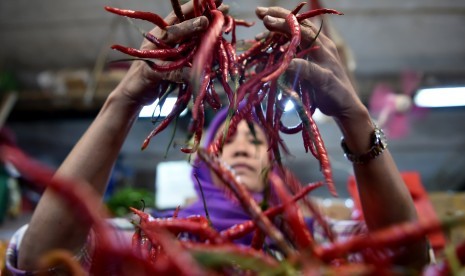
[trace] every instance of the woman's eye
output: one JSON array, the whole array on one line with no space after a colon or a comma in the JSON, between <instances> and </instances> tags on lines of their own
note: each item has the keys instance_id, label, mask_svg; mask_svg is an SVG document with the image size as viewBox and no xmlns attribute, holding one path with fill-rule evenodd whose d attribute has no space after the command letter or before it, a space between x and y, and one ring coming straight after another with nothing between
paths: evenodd
<instances>
[{"instance_id":1,"label":"woman's eye","mask_svg":"<svg viewBox=\"0 0 465 276\"><path fill-rule=\"evenodd\" d=\"M234 138L232 137L228 137L230 138L226 138L224 141L225 144L228 144L233 142Z\"/></svg>"},{"instance_id":2,"label":"woman's eye","mask_svg":"<svg viewBox=\"0 0 465 276\"><path fill-rule=\"evenodd\" d=\"M258 139L252 139L251 142L251 144L256 145L262 145L263 143L263 141Z\"/></svg>"}]
</instances>

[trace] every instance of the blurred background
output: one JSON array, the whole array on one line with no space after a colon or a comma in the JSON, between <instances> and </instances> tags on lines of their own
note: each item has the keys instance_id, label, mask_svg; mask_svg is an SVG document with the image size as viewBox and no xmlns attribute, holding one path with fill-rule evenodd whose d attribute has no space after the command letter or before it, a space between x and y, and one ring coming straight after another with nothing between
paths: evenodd
<instances>
[{"instance_id":1,"label":"blurred background","mask_svg":"<svg viewBox=\"0 0 465 276\"><path fill-rule=\"evenodd\" d=\"M402 172L414 172L420 176L422 185L428 193L449 193L458 194L465 189L465 107L426 108L418 106L411 100L419 88L465 86L465 2L461 0L370 0L329 0L321 2L324 7L337 9L345 15L325 17L324 24L340 49L361 98L388 134L389 148ZM57 0L28 1L24 0L1 0L0 5L0 87L2 105L0 121L13 140L25 151L35 158L54 169L59 165L96 115L105 98L123 76L125 68L124 64L110 62L127 57L109 49L112 43L138 47L142 38L140 32L125 19L106 12L105 5L136 10L152 11L165 17L171 9L170 0L147 1ZM171 168L184 168L187 157L178 150L186 141L185 129L189 121L188 114L180 119L176 132L172 126L159 135L144 152L139 150L142 142L153 126L149 118L139 118L125 143L113 175L108 196L113 196L122 188L141 189L154 198L157 185L166 187L157 170L160 164L171 164ZM347 188L352 173L350 163L344 159L340 144L341 134L331 119L320 117L318 124L329 153L339 194L342 199L351 197ZM312 155L304 152L300 136L284 136L292 155L285 159L303 183L321 180L318 164ZM280 6L291 9L300 2L292 0L225 0L233 16L255 22L255 6ZM21 210L32 210L41 190L19 181L19 192L22 198ZM263 30L259 23L250 28L239 27L238 39L250 39ZM133 21L140 29L149 30L151 26L141 21ZM330 196L324 188L315 192L317 196Z\"/></svg>"}]
</instances>

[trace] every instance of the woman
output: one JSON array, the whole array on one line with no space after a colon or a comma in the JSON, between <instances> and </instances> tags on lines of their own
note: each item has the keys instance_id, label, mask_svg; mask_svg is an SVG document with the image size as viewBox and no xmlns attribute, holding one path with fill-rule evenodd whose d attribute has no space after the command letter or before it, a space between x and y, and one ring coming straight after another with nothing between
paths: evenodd
<instances>
[{"instance_id":1,"label":"woman","mask_svg":"<svg viewBox=\"0 0 465 276\"><path fill-rule=\"evenodd\" d=\"M109 175L123 143L141 108L152 101L151 90L163 79L179 81L187 72L182 71L166 74L160 74L151 70L142 62L134 62L125 77L109 96L97 117L57 171L58 176L81 179L93 186L100 194L104 193ZM335 44L321 33L317 42L321 49L313 54L313 62L295 58L291 63L287 73L298 73L299 78L315 88L317 107L325 114L333 117L343 133L346 146L354 156L369 152L372 147L372 136L375 130L367 110L358 97L339 59ZM376 158L370 158L365 164L353 163L367 226L370 231L402 222L416 220L416 214L411 197L387 148ZM42 255L52 249L61 248L76 252L83 246L91 226L76 222L68 206L50 191L46 191L36 209L19 247L17 266L25 270L34 270L36 260ZM251 145L250 135L243 133L245 129L242 122L238 133L223 150L221 158L234 169L244 184L252 191L261 191L259 173L263 167L268 165L267 160L262 158L264 146L254 142L253 150L245 149ZM151 33L169 43L174 43L179 40L200 33L208 27L208 20L203 16L168 27L166 31L156 28ZM278 32L289 33L284 17L290 12L280 7L267 8L259 7L255 12L269 30ZM420 267L427 262L426 242L420 242L405 248L405 254L397 260L399 264L413 265ZM301 26L302 34L302 43L310 43L318 30L308 22ZM183 5L183 12L187 14L193 11L192 2ZM176 17L172 14L165 19L170 25L177 23ZM141 49L153 49L154 45L144 40Z\"/></svg>"}]
</instances>

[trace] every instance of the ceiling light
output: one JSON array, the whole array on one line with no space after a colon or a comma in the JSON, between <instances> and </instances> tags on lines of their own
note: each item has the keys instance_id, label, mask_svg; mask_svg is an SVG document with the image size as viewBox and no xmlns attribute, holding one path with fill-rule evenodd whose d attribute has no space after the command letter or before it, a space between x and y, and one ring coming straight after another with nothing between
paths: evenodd
<instances>
[{"instance_id":1,"label":"ceiling light","mask_svg":"<svg viewBox=\"0 0 465 276\"><path fill-rule=\"evenodd\" d=\"M413 100L416 105L420 107L450 107L465 106L465 87L440 87L436 88L427 88L418 90L415 95Z\"/></svg>"},{"instance_id":2,"label":"ceiling light","mask_svg":"<svg viewBox=\"0 0 465 276\"><path fill-rule=\"evenodd\" d=\"M176 97L167 97L163 105L162 104L161 113L160 111L160 106L158 105L159 101L158 99L152 104L143 107L139 114L139 118L156 117L164 117L168 116L173 109L177 99ZM184 109L180 114L180 116L183 116L187 113L187 109Z\"/></svg>"}]
</instances>

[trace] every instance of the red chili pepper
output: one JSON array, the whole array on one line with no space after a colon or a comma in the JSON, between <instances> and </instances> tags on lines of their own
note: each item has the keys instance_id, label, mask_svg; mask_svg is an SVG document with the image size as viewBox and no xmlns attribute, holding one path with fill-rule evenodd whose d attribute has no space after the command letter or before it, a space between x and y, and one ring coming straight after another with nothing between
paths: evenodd
<instances>
[{"instance_id":1,"label":"red chili pepper","mask_svg":"<svg viewBox=\"0 0 465 276\"><path fill-rule=\"evenodd\" d=\"M172 48L172 47L150 33L148 32L143 33L143 35L147 40L154 44L157 48L162 49L167 49Z\"/></svg>"},{"instance_id":2,"label":"red chili pepper","mask_svg":"<svg viewBox=\"0 0 465 276\"><path fill-rule=\"evenodd\" d=\"M232 43L228 43L227 41L223 40L224 47L227 54L229 67L228 69L233 79L236 79L239 75L239 65L237 61L237 57L235 48L234 48Z\"/></svg>"},{"instance_id":3,"label":"red chili pepper","mask_svg":"<svg viewBox=\"0 0 465 276\"><path fill-rule=\"evenodd\" d=\"M248 234L256 228L256 226L253 220L249 220L244 222L240 224L235 225L221 232L220 231L220 235L229 240L233 240L241 238ZM302 199L312 191L319 187L320 187L324 184L321 182L312 183L307 185L297 192L292 199L295 202ZM279 204L281 205L274 206L264 211L263 214L272 220L276 216L282 213L284 209L284 204Z\"/></svg>"},{"instance_id":4,"label":"red chili pepper","mask_svg":"<svg viewBox=\"0 0 465 276\"><path fill-rule=\"evenodd\" d=\"M269 137L270 143L269 147L270 149L274 149L280 145L285 151L287 153L289 152L283 140L279 135L279 133L274 130L273 126L266 121L266 119L263 114L263 110L262 110L260 105L255 105L256 114L259 120L266 130Z\"/></svg>"},{"instance_id":5,"label":"red chili pepper","mask_svg":"<svg viewBox=\"0 0 465 276\"><path fill-rule=\"evenodd\" d=\"M163 219L152 218L147 214L142 211L138 210L134 208L130 208L133 212L141 218L140 229L146 234L152 231L156 231L161 228L163 228L175 235L177 235L184 232L193 234L212 243L216 244L225 242L218 232L211 228L208 220L204 217L198 216L186 218L179 218L175 219L171 218L161 218Z\"/></svg>"},{"instance_id":6,"label":"red chili pepper","mask_svg":"<svg viewBox=\"0 0 465 276\"><path fill-rule=\"evenodd\" d=\"M238 19L234 19L234 22L236 26L240 26L251 27L255 25L255 22L248 22L244 20Z\"/></svg>"},{"instance_id":7,"label":"red chili pepper","mask_svg":"<svg viewBox=\"0 0 465 276\"><path fill-rule=\"evenodd\" d=\"M164 59L168 58L177 57L187 51L191 51L197 41L186 42L182 44L178 47L174 48L163 49L145 50L141 50L134 48L126 47L119 45L112 45L111 48L132 56L143 58L151 58Z\"/></svg>"},{"instance_id":8,"label":"red chili pepper","mask_svg":"<svg viewBox=\"0 0 465 276\"><path fill-rule=\"evenodd\" d=\"M219 162L219 160L211 156L205 151L199 148L198 155L226 185L234 193L244 209L252 218L260 228L263 231L276 242L277 246L282 250L282 252L288 256L293 256L295 253L293 249L286 243L283 236L263 213L258 205L251 196L244 186L238 183L237 182L234 175Z\"/></svg>"},{"instance_id":9,"label":"red chili pepper","mask_svg":"<svg viewBox=\"0 0 465 276\"><path fill-rule=\"evenodd\" d=\"M108 6L103 7L108 11L112 13L137 19L141 19L150 22L164 30L169 25L163 18L156 14L149 12L120 9Z\"/></svg>"},{"instance_id":10,"label":"red chili pepper","mask_svg":"<svg viewBox=\"0 0 465 276\"><path fill-rule=\"evenodd\" d=\"M171 4L174 12L179 21L179 22L183 22L185 19L184 14L183 14L180 2L177 0L171 0Z\"/></svg>"},{"instance_id":11,"label":"red chili pepper","mask_svg":"<svg viewBox=\"0 0 465 276\"><path fill-rule=\"evenodd\" d=\"M295 134L303 130L303 126L302 122L301 122L294 126L290 127L284 125L280 119L279 123L279 127L280 131L286 134Z\"/></svg>"},{"instance_id":12,"label":"red chili pepper","mask_svg":"<svg viewBox=\"0 0 465 276\"><path fill-rule=\"evenodd\" d=\"M263 249L264 244L265 240L265 234L261 229L257 228L256 227L254 234L252 238L251 244L251 248L258 250Z\"/></svg>"},{"instance_id":13,"label":"red chili pepper","mask_svg":"<svg viewBox=\"0 0 465 276\"><path fill-rule=\"evenodd\" d=\"M407 222L398 224L362 235L356 235L344 240L338 241L334 243L321 246L317 249L319 255L323 261L328 261L335 258L342 257L349 253L356 252L368 249L392 249L424 240L427 234L442 230L442 223L436 219L434 220L428 220L413 222Z\"/></svg>"},{"instance_id":14,"label":"red chili pepper","mask_svg":"<svg viewBox=\"0 0 465 276\"><path fill-rule=\"evenodd\" d=\"M149 66L152 70L160 72L164 72L176 70L188 65L191 61L196 52L196 47L194 46L192 50L193 51L188 52L187 56L186 57L182 57L175 61L171 62L166 65L161 65L157 64L154 62L149 60L143 59L144 62L149 65Z\"/></svg>"},{"instance_id":15,"label":"red chili pepper","mask_svg":"<svg viewBox=\"0 0 465 276\"><path fill-rule=\"evenodd\" d=\"M234 114L232 117L228 127L226 130L226 135L224 132L220 134L216 140L215 140L209 145L208 150L211 153L216 154L221 151L222 145L225 140L233 135L237 129L239 122L251 116L251 111L254 106L262 101L266 93L262 93L261 95L257 95L260 88L263 84L258 81L250 85L250 91L255 92L255 94L250 94L248 100L244 106ZM244 86L243 84L240 88L242 89ZM253 121L253 119L249 119L249 121Z\"/></svg>"},{"instance_id":16,"label":"red chili pepper","mask_svg":"<svg viewBox=\"0 0 465 276\"><path fill-rule=\"evenodd\" d=\"M145 233L153 229L157 229L161 227L165 229L176 236L181 233L189 233L197 236L203 241L207 241L214 244L221 244L225 242L221 236L214 229L209 226L208 220L204 223L188 219L177 218L179 219L155 219L147 222L143 224L141 224L141 228Z\"/></svg>"},{"instance_id":17,"label":"red chili pepper","mask_svg":"<svg viewBox=\"0 0 465 276\"><path fill-rule=\"evenodd\" d=\"M300 44L301 38L300 25L295 15L291 13L286 17L286 22L290 28L292 37L289 43L288 48L282 59L281 64L277 70L263 78L262 79L263 82L267 82L278 77L285 71L296 54L297 48Z\"/></svg>"},{"instance_id":18,"label":"red chili pepper","mask_svg":"<svg viewBox=\"0 0 465 276\"><path fill-rule=\"evenodd\" d=\"M302 2L298 4L291 12L292 14L296 15L302 8L306 3L307 2Z\"/></svg>"},{"instance_id":19,"label":"red chili pepper","mask_svg":"<svg viewBox=\"0 0 465 276\"><path fill-rule=\"evenodd\" d=\"M274 36L270 34L270 36L265 39L266 40L261 40L256 42L248 49L238 56L237 61L239 63L241 63L248 59L252 57L255 57L261 52L268 48L274 40Z\"/></svg>"},{"instance_id":20,"label":"red chili pepper","mask_svg":"<svg viewBox=\"0 0 465 276\"><path fill-rule=\"evenodd\" d=\"M215 47L216 46L224 24L224 17L223 13L217 10L212 10L212 20L206 32L202 37L201 42L199 49L196 54L193 61L193 67L191 73L191 80L190 82L193 87L194 91L199 91L199 81L203 80L205 73L205 68L211 68L212 56L212 52L216 52Z\"/></svg>"},{"instance_id":21,"label":"red chili pepper","mask_svg":"<svg viewBox=\"0 0 465 276\"><path fill-rule=\"evenodd\" d=\"M178 240L172 235L163 227L159 227L152 229L144 229L145 232L149 240L154 244L160 244L163 254L166 256L164 264L170 266L170 270L174 273L178 275L205 275L206 272L200 266L193 258L189 253L185 251Z\"/></svg>"},{"instance_id":22,"label":"red chili pepper","mask_svg":"<svg viewBox=\"0 0 465 276\"><path fill-rule=\"evenodd\" d=\"M258 92L258 89L256 90L253 89L254 86L261 86L263 83L263 77L268 75L275 71L279 66L277 63L276 65L270 66L262 71L258 73L252 78L250 78L239 87L237 91L236 104L238 104L244 99L248 92L249 93L254 93Z\"/></svg>"},{"instance_id":23,"label":"red chili pepper","mask_svg":"<svg viewBox=\"0 0 465 276\"><path fill-rule=\"evenodd\" d=\"M191 89L181 90L180 88L180 93L174 105L172 110L165 118L145 139L141 147L141 150L143 150L149 145L151 138L152 138L156 135L162 131L171 123L173 119L178 117L179 115L187 106L192 94L192 90Z\"/></svg>"},{"instance_id":24,"label":"red chili pepper","mask_svg":"<svg viewBox=\"0 0 465 276\"><path fill-rule=\"evenodd\" d=\"M194 120L198 120L201 110L199 109L200 105L204 103L204 100L206 95L208 91L209 85L211 84L210 80L211 81L209 72L210 68L206 68L201 83L198 93L199 94L194 97L194 103L192 109L192 117ZM198 127L203 127L203 125L202 125Z\"/></svg>"},{"instance_id":25,"label":"red chili pepper","mask_svg":"<svg viewBox=\"0 0 465 276\"><path fill-rule=\"evenodd\" d=\"M307 104L303 104L299 99L299 95L294 91L288 87L281 86L283 92L287 94L292 98L297 111L306 129L311 135L312 140L315 145L318 155L318 159L320 162L321 169L330 192L334 196L338 196L332 178L332 173L328 155L322 139L317 126L312 117L310 109Z\"/></svg>"},{"instance_id":26,"label":"red chili pepper","mask_svg":"<svg viewBox=\"0 0 465 276\"><path fill-rule=\"evenodd\" d=\"M227 83L229 78L228 79L229 73L229 61L225 46L225 40L219 40L218 47L218 55L219 69L221 73L221 76L225 83Z\"/></svg>"},{"instance_id":27,"label":"red chili pepper","mask_svg":"<svg viewBox=\"0 0 465 276\"><path fill-rule=\"evenodd\" d=\"M315 122L310 115L309 118L311 129L319 156L321 167L322 172L324 176L330 192L333 196L337 197L337 193L332 177L332 173L328 154L325 147L319 131L317 127Z\"/></svg>"},{"instance_id":28,"label":"red chili pepper","mask_svg":"<svg viewBox=\"0 0 465 276\"><path fill-rule=\"evenodd\" d=\"M199 147L202 136L203 129L204 123L204 115L205 117L204 110L204 105L202 101L199 106L198 118L193 122L195 122L194 143L192 147L190 148L181 148L181 151L185 153L190 154L195 153Z\"/></svg>"},{"instance_id":29,"label":"red chili pepper","mask_svg":"<svg viewBox=\"0 0 465 276\"><path fill-rule=\"evenodd\" d=\"M193 7L194 13L194 17L198 17L202 15L204 8L202 4L204 2L200 0L193 0Z\"/></svg>"},{"instance_id":30,"label":"red chili pepper","mask_svg":"<svg viewBox=\"0 0 465 276\"><path fill-rule=\"evenodd\" d=\"M233 28L234 24L234 19L233 17L229 15L225 15L225 22L223 27L223 31L222 32L226 34L229 34Z\"/></svg>"},{"instance_id":31,"label":"red chili pepper","mask_svg":"<svg viewBox=\"0 0 465 276\"><path fill-rule=\"evenodd\" d=\"M215 110L217 110L221 108L222 104L221 105L221 100L212 82L209 86L209 90L206 94L205 99L208 104Z\"/></svg>"},{"instance_id":32,"label":"red chili pepper","mask_svg":"<svg viewBox=\"0 0 465 276\"><path fill-rule=\"evenodd\" d=\"M173 217L172 215L173 218L177 218L179 214L181 206L179 205L178 205L173 213Z\"/></svg>"},{"instance_id":33,"label":"red chili pepper","mask_svg":"<svg viewBox=\"0 0 465 276\"><path fill-rule=\"evenodd\" d=\"M205 0L207 4L207 6L208 6L210 10L216 10L217 8L216 4L214 0Z\"/></svg>"},{"instance_id":34,"label":"red chili pepper","mask_svg":"<svg viewBox=\"0 0 465 276\"><path fill-rule=\"evenodd\" d=\"M296 15L297 19L299 22L305 19L306 19L320 15L325 14L330 14L343 15L343 13L333 9L329 9L324 8L320 9L312 10L299 14Z\"/></svg>"},{"instance_id":35,"label":"red chili pepper","mask_svg":"<svg viewBox=\"0 0 465 276\"><path fill-rule=\"evenodd\" d=\"M269 172L269 177L270 181L275 189L284 206L285 218L293 235L292 239L294 239L297 246L300 250L309 250L313 251L314 243L313 239L303 219L303 216L300 210L292 200L292 198L289 193L286 189L282 179L273 172Z\"/></svg>"},{"instance_id":36,"label":"red chili pepper","mask_svg":"<svg viewBox=\"0 0 465 276\"><path fill-rule=\"evenodd\" d=\"M235 94L233 90L231 88L228 83L223 80L222 78L218 78L219 80L219 81L224 89L224 91L226 95L228 98L230 105L232 105L234 104L234 100Z\"/></svg>"}]
</instances>

